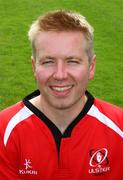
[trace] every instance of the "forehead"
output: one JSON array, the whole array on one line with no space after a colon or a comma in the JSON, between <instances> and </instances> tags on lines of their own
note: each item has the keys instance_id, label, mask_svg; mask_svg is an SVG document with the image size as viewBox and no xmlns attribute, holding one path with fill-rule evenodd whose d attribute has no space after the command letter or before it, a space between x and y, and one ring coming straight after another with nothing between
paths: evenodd
<instances>
[{"instance_id":1,"label":"forehead","mask_svg":"<svg viewBox=\"0 0 123 180\"><path fill-rule=\"evenodd\" d=\"M85 38L82 32L54 32L50 31L52 32L41 32L37 35L36 40L35 42L36 46L42 46L46 44L48 45L49 44L54 44L59 42L64 44L65 45L67 43L77 43L84 44Z\"/></svg>"},{"instance_id":2,"label":"forehead","mask_svg":"<svg viewBox=\"0 0 123 180\"><path fill-rule=\"evenodd\" d=\"M84 50L86 45L86 41L84 36L82 32L41 32L37 35L35 43L36 50L39 54L41 52L56 53L58 52L63 53L68 52L69 54L69 50L71 52L75 52Z\"/></svg>"}]
</instances>

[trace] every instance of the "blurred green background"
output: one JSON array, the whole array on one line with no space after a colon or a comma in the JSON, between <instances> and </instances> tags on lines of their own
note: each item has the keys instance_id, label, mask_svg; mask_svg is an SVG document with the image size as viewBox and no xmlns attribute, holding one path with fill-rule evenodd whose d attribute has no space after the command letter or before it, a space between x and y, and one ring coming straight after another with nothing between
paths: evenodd
<instances>
[{"instance_id":1,"label":"blurred green background","mask_svg":"<svg viewBox=\"0 0 123 180\"><path fill-rule=\"evenodd\" d=\"M123 12L122 14L123 6L123 0L107 0L109 1L103 0L59 0L23 0L19 1L15 0L0 0L0 110L20 100L32 91L36 89L36 84L33 75L31 67L31 47L27 35L28 30L32 22L40 15L50 10L65 9L69 10L73 10L79 12L86 17L95 30L95 38L94 42L95 47L95 51L97 58L97 67L95 79L89 85L89 91L95 96L104 100L108 101L121 107L123 107L123 74L122 76L123 68Z\"/></svg>"}]
</instances>

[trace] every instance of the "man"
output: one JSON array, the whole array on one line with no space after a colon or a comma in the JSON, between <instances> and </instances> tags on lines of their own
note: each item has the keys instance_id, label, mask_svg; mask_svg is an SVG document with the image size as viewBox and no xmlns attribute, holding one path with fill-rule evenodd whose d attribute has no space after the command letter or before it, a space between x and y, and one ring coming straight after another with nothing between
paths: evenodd
<instances>
[{"instance_id":1,"label":"man","mask_svg":"<svg viewBox=\"0 0 123 180\"><path fill-rule=\"evenodd\" d=\"M24 100L4 110L0 114L0 180L6 179L13 180L21 179L26 180L30 179L45 180L58 180L62 179L69 180L91 180L95 179L104 180L123 180L123 168L122 164L123 160L123 110L120 108L93 97L87 90L88 81L93 79L95 71L96 57L93 51L93 28L89 24L84 17L76 13L64 11L49 12L45 15L40 17L34 22L29 31L29 38L31 42L33 51L32 56L32 63L34 74L39 90L36 91L24 98Z\"/></svg>"}]
</instances>

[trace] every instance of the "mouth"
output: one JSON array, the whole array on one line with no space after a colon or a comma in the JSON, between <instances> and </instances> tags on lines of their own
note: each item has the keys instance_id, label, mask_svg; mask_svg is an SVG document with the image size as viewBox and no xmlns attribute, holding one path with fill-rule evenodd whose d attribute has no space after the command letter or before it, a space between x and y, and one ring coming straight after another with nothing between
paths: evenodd
<instances>
[{"instance_id":1,"label":"mouth","mask_svg":"<svg viewBox=\"0 0 123 180\"><path fill-rule=\"evenodd\" d=\"M50 88L55 96L63 97L68 95L70 93L73 86L74 85L68 85L66 86L50 86Z\"/></svg>"},{"instance_id":2,"label":"mouth","mask_svg":"<svg viewBox=\"0 0 123 180\"><path fill-rule=\"evenodd\" d=\"M70 86L51 86L51 89L55 91L62 92L66 91L72 88L72 85L68 85Z\"/></svg>"}]
</instances>

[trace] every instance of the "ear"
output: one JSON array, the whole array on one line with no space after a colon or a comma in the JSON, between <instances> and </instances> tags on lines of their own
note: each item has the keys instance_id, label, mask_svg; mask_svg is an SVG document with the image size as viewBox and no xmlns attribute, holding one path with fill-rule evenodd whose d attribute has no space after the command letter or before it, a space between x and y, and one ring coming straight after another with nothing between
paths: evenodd
<instances>
[{"instance_id":1,"label":"ear","mask_svg":"<svg viewBox=\"0 0 123 180\"><path fill-rule=\"evenodd\" d=\"M33 56L31 56L32 64L32 69L35 77L36 65L36 61Z\"/></svg>"},{"instance_id":2,"label":"ear","mask_svg":"<svg viewBox=\"0 0 123 180\"><path fill-rule=\"evenodd\" d=\"M89 80L95 79L94 78L96 66L96 55L93 55L90 65L90 69L89 72L90 70L89 75Z\"/></svg>"}]
</instances>

